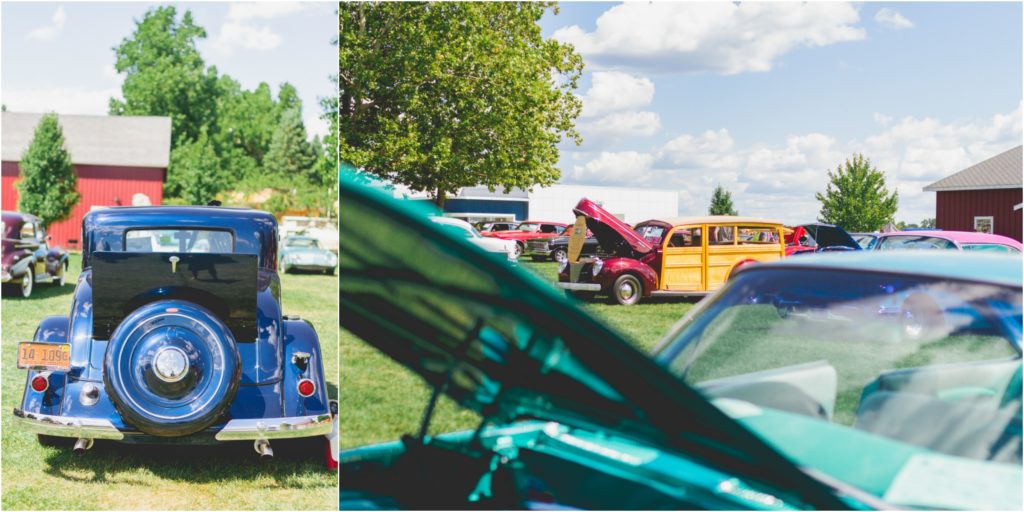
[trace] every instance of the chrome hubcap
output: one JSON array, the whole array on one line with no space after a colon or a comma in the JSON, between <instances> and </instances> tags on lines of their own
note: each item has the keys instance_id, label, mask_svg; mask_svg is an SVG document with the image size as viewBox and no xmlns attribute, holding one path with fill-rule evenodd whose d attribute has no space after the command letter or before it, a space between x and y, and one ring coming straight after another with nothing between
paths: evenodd
<instances>
[{"instance_id":1,"label":"chrome hubcap","mask_svg":"<svg viewBox=\"0 0 1024 512\"><path fill-rule=\"evenodd\" d=\"M162 380L170 383L180 381L187 374L189 367L188 359L184 351L176 347L166 347L161 349L155 354L153 366L156 376Z\"/></svg>"},{"instance_id":2,"label":"chrome hubcap","mask_svg":"<svg viewBox=\"0 0 1024 512\"><path fill-rule=\"evenodd\" d=\"M619 294L622 299L627 300L631 299L635 295L635 290L631 282L625 282L620 285Z\"/></svg>"}]
</instances>

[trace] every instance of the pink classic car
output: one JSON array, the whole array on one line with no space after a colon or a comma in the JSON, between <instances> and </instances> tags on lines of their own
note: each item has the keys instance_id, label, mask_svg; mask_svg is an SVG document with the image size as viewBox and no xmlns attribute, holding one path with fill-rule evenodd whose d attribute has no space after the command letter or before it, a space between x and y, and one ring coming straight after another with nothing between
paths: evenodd
<instances>
[{"instance_id":1,"label":"pink classic car","mask_svg":"<svg viewBox=\"0 0 1024 512\"><path fill-rule=\"evenodd\" d=\"M1014 239L999 235L975 232L955 231L943 231L914 230L880 234L874 246L874 250L927 249L944 249L974 251L985 251L1018 253L1022 252L1022 244Z\"/></svg>"}]
</instances>

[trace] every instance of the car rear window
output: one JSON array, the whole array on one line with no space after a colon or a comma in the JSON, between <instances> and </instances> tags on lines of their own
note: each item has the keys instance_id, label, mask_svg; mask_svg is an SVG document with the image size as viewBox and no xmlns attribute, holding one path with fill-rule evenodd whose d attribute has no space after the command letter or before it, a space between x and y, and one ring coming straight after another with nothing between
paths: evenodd
<instances>
[{"instance_id":1,"label":"car rear window","mask_svg":"<svg viewBox=\"0 0 1024 512\"><path fill-rule=\"evenodd\" d=\"M879 245L879 249L884 250L907 249L956 249L954 242L941 238L926 236L891 236L883 238Z\"/></svg>"},{"instance_id":2,"label":"car rear window","mask_svg":"<svg viewBox=\"0 0 1024 512\"><path fill-rule=\"evenodd\" d=\"M125 252L168 252L191 253L233 253L233 235L227 231L188 229L166 229L148 230L131 230L126 232Z\"/></svg>"}]
</instances>

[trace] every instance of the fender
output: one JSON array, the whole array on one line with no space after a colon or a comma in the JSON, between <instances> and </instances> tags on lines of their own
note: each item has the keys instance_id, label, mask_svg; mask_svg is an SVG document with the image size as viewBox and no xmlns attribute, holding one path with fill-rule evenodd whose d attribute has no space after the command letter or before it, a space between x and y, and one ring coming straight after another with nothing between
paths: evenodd
<instances>
[{"instance_id":1,"label":"fender","mask_svg":"<svg viewBox=\"0 0 1024 512\"><path fill-rule=\"evenodd\" d=\"M307 320L286 318L284 322L284 377L282 383L282 394L284 414L288 416L296 416L325 413L329 411L329 407L320 346L317 334L312 325ZM298 394L297 383L302 378L311 379L316 385L316 391L310 397L304 398ZM304 369L300 367L301 359L294 357L298 353L310 354Z\"/></svg>"},{"instance_id":2,"label":"fender","mask_svg":"<svg viewBox=\"0 0 1024 512\"><path fill-rule=\"evenodd\" d=\"M734 264L730 271L726 280L726 282L730 281L735 275L737 271L741 268L750 264L757 263L757 260L752 259L744 259Z\"/></svg>"},{"instance_id":3,"label":"fender","mask_svg":"<svg viewBox=\"0 0 1024 512\"><path fill-rule=\"evenodd\" d=\"M49 377L49 388L41 393L33 391L29 386L29 382L40 372L29 370L25 382L25 390L21 406L22 410L30 412L45 414L59 414L66 383L66 372L52 372ZM32 341L48 343L67 343L70 320L68 316L48 316L41 321L37 327Z\"/></svg>"},{"instance_id":4,"label":"fender","mask_svg":"<svg viewBox=\"0 0 1024 512\"><path fill-rule=\"evenodd\" d=\"M658 275L650 266L632 258L616 257L604 260L604 265L601 271L595 280L601 284L602 290L606 290L610 289L616 279L622 275L627 273L635 275L641 279L643 286L643 297L650 297L652 292L658 289Z\"/></svg>"},{"instance_id":5,"label":"fender","mask_svg":"<svg viewBox=\"0 0 1024 512\"><path fill-rule=\"evenodd\" d=\"M12 264L9 271L12 277L19 277L23 276L30 266L33 266L36 257L32 253L28 253Z\"/></svg>"}]
</instances>

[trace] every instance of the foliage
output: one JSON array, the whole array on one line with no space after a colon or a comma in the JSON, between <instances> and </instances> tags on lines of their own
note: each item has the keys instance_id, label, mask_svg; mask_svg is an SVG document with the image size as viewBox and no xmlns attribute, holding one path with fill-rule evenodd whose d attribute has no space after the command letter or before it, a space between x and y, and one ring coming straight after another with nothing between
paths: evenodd
<instances>
[{"instance_id":1,"label":"foliage","mask_svg":"<svg viewBox=\"0 0 1024 512\"><path fill-rule=\"evenodd\" d=\"M738 215L734 207L731 196L731 193L720 185L717 185L713 193L708 212L711 215Z\"/></svg>"},{"instance_id":2,"label":"foliage","mask_svg":"<svg viewBox=\"0 0 1024 512\"><path fill-rule=\"evenodd\" d=\"M934 218L925 218L927 219L923 219L920 223L920 228L925 228L934 229L936 226L936 219Z\"/></svg>"},{"instance_id":3,"label":"foliage","mask_svg":"<svg viewBox=\"0 0 1024 512\"><path fill-rule=\"evenodd\" d=\"M307 135L298 109L291 109L283 114L272 138L264 163L265 170L270 173L290 176L310 180L315 171L314 167L317 157L317 151L307 140Z\"/></svg>"},{"instance_id":4,"label":"foliage","mask_svg":"<svg viewBox=\"0 0 1024 512\"><path fill-rule=\"evenodd\" d=\"M122 87L123 101L112 98L108 104L111 115L158 115L171 117L175 145L198 139L201 129L213 132L217 118L217 70L212 67L207 68L196 47L196 40L206 38L206 30L195 24L188 10L178 22L175 6L161 6L147 11L142 20L137 22L134 32L113 49L116 56L115 70L125 75Z\"/></svg>"},{"instance_id":5,"label":"foliage","mask_svg":"<svg viewBox=\"0 0 1024 512\"><path fill-rule=\"evenodd\" d=\"M892 221L898 205L898 192L894 191L890 194L886 186L884 173L872 166L870 161L861 154L855 154L832 172L828 171L829 181L825 193L816 193L816 199L822 203L818 221L834 224L852 232L872 232L880 229L886 224Z\"/></svg>"},{"instance_id":6,"label":"foliage","mask_svg":"<svg viewBox=\"0 0 1024 512\"><path fill-rule=\"evenodd\" d=\"M392 3L343 2L340 6L340 159L378 178L432 193L439 205L461 187L481 185L505 190L552 184L559 178L557 145L564 137L581 142L573 124L581 110L581 101L573 94L584 63L571 45L542 37L538 22L554 3L484 2Z\"/></svg>"},{"instance_id":7,"label":"foliage","mask_svg":"<svg viewBox=\"0 0 1024 512\"><path fill-rule=\"evenodd\" d=\"M168 176L167 188L174 191L176 196L184 200L184 204L203 205L207 204L226 186L213 145L203 129L196 141L185 142L174 149L171 154L171 167L176 170L174 174Z\"/></svg>"},{"instance_id":8,"label":"foliage","mask_svg":"<svg viewBox=\"0 0 1024 512\"><path fill-rule=\"evenodd\" d=\"M41 119L35 130L32 140L22 157L19 165L21 178L16 185L19 193L18 210L37 215L45 226L68 217L81 195L76 191L77 177L69 154L64 145L64 137L56 114L45 114Z\"/></svg>"}]
</instances>

